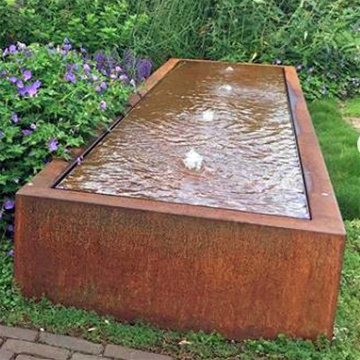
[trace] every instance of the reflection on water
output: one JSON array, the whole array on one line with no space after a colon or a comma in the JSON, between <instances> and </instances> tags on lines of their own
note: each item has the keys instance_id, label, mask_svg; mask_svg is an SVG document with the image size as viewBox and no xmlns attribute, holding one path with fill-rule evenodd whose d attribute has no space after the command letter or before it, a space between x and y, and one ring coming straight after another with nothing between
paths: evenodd
<instances>
[{"instance_id":1,"label":"reflection on water","mask_svg":"<svg viewBox=\"0 0 360 360\"><path fill-rule=\"evenodd\" d=\"M309 218L303 180L293 131L282 69L274 67L229 65L216 63L187 62L172 71L86 158L83 164L76 167L57 188L70 189L98 193L239 210L304 218ZM188 169L184 164L184 159L192 148L202 156L201 168L195 172Z\"/></svg>"}]
</instances>

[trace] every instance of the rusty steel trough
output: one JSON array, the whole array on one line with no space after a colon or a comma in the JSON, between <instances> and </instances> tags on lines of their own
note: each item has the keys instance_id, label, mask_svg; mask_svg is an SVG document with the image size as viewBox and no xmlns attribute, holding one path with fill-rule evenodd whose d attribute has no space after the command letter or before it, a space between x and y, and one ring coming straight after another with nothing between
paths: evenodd
<instances>
[{"instance_id":1,"label":"rusty steel trough","mask_svg":"<svg viewBox=\"0 0 360 360\"><path fill-rule=\"evenodd\" d=\"M206 206L178 201L106 194L67 188L61 185L77 170L76 162L53 161L16 195L15 262L15 278L25 296L38 298L45 296L53 302L113 315L120 320L133 321L140 319L161 327L182 330L203 330L209 332L215 330L232 339L273 338L282 333L295 337L315 339L320 333L332 337L345 241L345 230L330 181L300 86L295 69L291 67L276 67L283 77L289 110L304 187L305 211L299 216L277 214L270 211L255 212L223 206ZM184 64L216 64L208 61L171 59L148 79L139 95L132 97L131 104L135 110L141 105L149 92L161 86L163 80ZM97 139L86 149L78 149L77 155L83 154L85 162L110 135L105 134ZM263 65L232 65L255 73L276 68ZM116 121L112 128L121 132L121 122Z\"/></svg>"}]
</instances>

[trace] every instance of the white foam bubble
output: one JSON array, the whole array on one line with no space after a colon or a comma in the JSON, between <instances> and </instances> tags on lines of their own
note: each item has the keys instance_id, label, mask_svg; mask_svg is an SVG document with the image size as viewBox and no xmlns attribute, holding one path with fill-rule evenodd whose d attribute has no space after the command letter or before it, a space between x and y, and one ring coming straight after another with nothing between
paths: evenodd
<instances>
[{"instance_id":1,"label":"white foam bubble","mask_svg":"<svg viewBox=\"0 0 360 360\"><path fill-rule=\"evenodd\" d=\"M202 114L202 119L206 121L213 121L215 117L215 112L212 110L205 110Z\"/></svg>"},{"instance_id":2,"label":"white foam bubble","mask_svg":"<svg viewBox=\"0 0 360 360\"><path fill-rule=\"evenodd\" d=\"M191 149L186 155L183 161L184 164L187 169L192 170L198 171L200 170L202 166L203 158L200 154L193 149Z\"/></svg>"},{"instance_id":3,"label":"white foam bubble","mask_svg":"<svg viewBox=\"0 0 360 360\"><path fill-rule=\"evenodd\" d=\"M223 91L231 92L233 88L232 87L231 85L227 84L225 85L220 86L220 90L225 90Z\"/></svg>"}]
</instances>

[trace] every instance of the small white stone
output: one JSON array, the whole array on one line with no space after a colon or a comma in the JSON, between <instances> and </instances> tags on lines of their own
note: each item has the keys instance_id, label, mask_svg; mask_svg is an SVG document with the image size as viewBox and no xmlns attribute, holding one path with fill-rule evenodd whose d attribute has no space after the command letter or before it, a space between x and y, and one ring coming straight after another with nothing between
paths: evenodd
<instances>
[{"instance_id":1,"label":"small white stone","mask_svg":"<svg viewBox=\"0 0 360 360\"><path fill-rule=\"evenodd\" d=\"M230 66L229 66L224 70L227 72L233 72L234 70L234 68Z\"/></svg>"},{"instance_id":2,"label":"small white stone","mask_svg":"<svg viewBox=\"0 0 360 360\"><path fill-rule=\"evenodd\" d=\"M191 149L186 155L185 159L183 159L183 162L186 168L190 170L193 170L198 171L201 169L203 160L203 157L193 149Z\"/></svg>"}]
</instances>

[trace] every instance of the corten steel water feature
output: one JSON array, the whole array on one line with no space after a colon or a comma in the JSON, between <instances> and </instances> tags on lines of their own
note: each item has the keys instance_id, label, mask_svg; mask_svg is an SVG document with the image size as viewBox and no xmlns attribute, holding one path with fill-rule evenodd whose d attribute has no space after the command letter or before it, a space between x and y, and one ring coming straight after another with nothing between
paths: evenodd
<instances>
[{"instance_id":1,"label":"corten steel water feature","mask_svg":"<svg viewBox=\"0 0 360 360\"><path fill-rule=\"evenodd\" d=\"M131 321L141 319L163 327L211 331L216 330L230 338L238 339L264 337L272 338L281 333L304 338L315 338L320 334L332 335L345 239L345 232L334 194L295 71L289 67L216 63L205 61L171 59L147 81L140 95L132 99L133 107L121 122L115 122L111 132L100 137L82 151L85 159L81 166L56 159L16 194L15 279L26 296L39 298L44 295L54 302L114 315L119 319ZM200 171L187 170L183 161L187 151L192 148L204 157Z\"/></svg>"}]
</instances>

